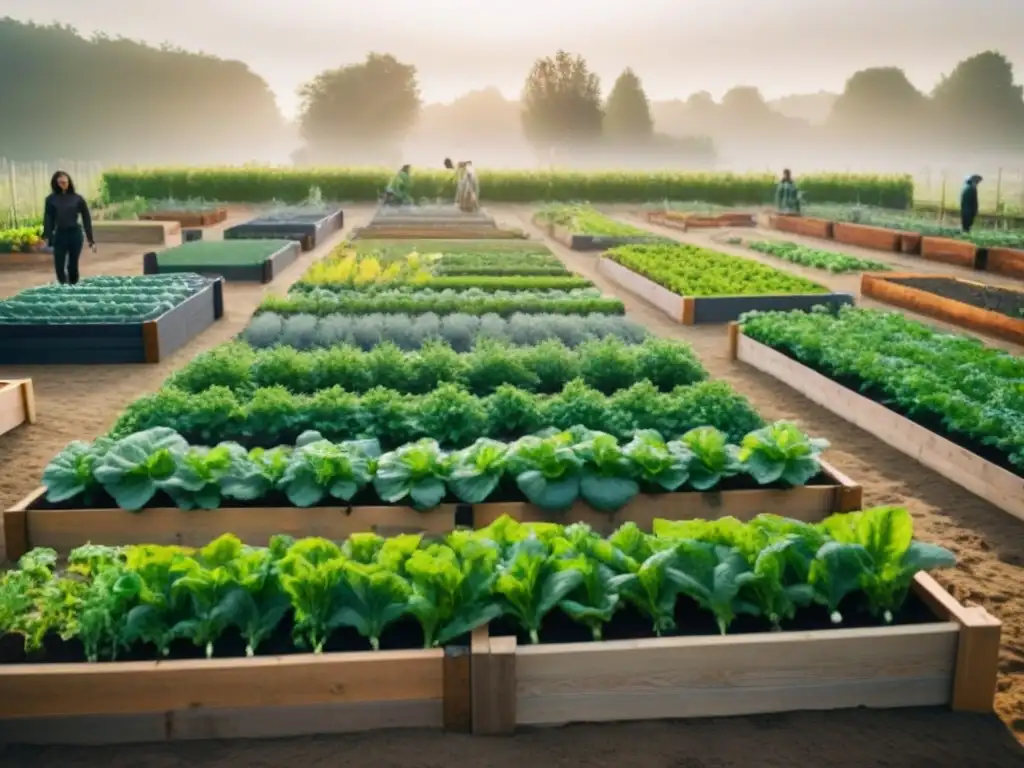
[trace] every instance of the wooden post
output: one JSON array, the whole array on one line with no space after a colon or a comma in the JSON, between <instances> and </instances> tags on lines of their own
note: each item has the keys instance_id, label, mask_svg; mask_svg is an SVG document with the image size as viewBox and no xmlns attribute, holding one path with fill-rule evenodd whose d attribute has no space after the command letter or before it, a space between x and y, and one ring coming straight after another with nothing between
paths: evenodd
<instances>
[{"instance_id":1,"label":"wooden post","mask_svg":"<svg viewBox=\"0 0 1024 768\"><path fill-rule=\"evenodd\" d=\"M15 163L11 162L9 165L9 182L11 197L11 208L15 227L19 226L18 215L17 189Z\"/></svg>"},{"instance_id":2,"label":"wooden post","mask_svg":"<svg viewBox=\"0 0 1024 768\"><path fill-rule=\"evenodd\" d=\"M1001 195L1002 181L1002 168L1000 167L997 172L996 187L995 213L1000 214L1002 213Z\"/></svg>"},{"instance_id":3,"label":"wooden post","mask_svg":"<svg viewBox=\"0 0 1024 768\"><path fill-rule=\"evenodd\" d=\"M446 731L458 733L470 733L472 729L472 710L471 659L470 648L465 646L450 646L445 649L445 656L443 664L443 726Z\"/></svg>"},{"instance_id":4,"label":"wooden post","mask_svg":"<svg viewBox=\"0 0 1024 768\"><path fill-rule=\"evenodd\" d=\"M946 190L946 176L943 170L941 177L941 189L939 209L939 221L940 223L944 222L945 218Z\"/></svg>"},{"instance_id":5,"label":"wooden post","mask_svg":"<svg viewBox=\"0 0 1024 768\"><path fill-rule=\"evenodd\" d=\"M728 359L735 362L738 358L738 343L740 328L738 322L734 321L728 324Z\"/></svg>"},{"instance_id":6,"label":"wooden post","mask_svg":"<svg viewBox=\"0 0 1024 768\"><path fill-rule=\"evenodd\" d=\"M516 688L515 665L516 637L490 637L487 626L473 631L471 642L472 730L473 735L509 735L514 732L516 724Z\"/></svg>"}]
</instances>

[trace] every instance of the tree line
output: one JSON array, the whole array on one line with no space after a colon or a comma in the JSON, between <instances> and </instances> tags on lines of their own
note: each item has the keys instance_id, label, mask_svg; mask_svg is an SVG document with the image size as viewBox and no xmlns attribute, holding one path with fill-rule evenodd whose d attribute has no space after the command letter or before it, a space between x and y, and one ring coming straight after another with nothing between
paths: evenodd
<instances>
[{"instance_id":1,"label":"tree line","mask_svg":"<svg viewBox=\"0 0 1024 768\"><path fill-rule=\"evenodd\" d=\"M241 62L100 35L87 40L65 25L40 26L3 18L0 22L0 71L17 74L0 79L0 155L16 160L61 157L128 163L181 162L236 162L267 158L267 146L292 148L301 139L296 161L314 163L394 163L401 159L403 142L429 134L459 147L472 142L526 142L539 157L602 157L614 152L619 164L631 157L681 157L692 166L711 161L717 147L745 147L755 152L792 147L904 155L908 153L1015 154L1024 153L1024 99L1008 58L996 52L984 52L960 62L929 94L918 90L897 67L864 69L850 77L841 93L814 103L824 116L818 124L768 103L756 87L738 86L717 101L704 91L683 100L651 103L636 72L625 68L605 96L601 81L583 57L562 51L535 61L527 73L519 100L509 100L493 87L467 94L448 105L423 105L416 67L388 54L372 53L363 61L322 72L300 89L301 111L294 129L282 117L267 83Z\"/></svg>"}]
</instances>

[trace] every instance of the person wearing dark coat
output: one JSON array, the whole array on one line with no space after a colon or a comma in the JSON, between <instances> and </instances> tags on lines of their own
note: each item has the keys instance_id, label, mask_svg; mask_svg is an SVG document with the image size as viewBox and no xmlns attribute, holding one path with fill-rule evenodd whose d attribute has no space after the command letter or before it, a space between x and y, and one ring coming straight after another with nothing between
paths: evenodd
<instances>
[{"instance_id":1,"label":"person wearing dark coat","mask_svg":"<svg viewBox=\"0 0 1024 768\"><path fill-rule=\"evenodd\" d=\"M76 285L79 280L79 260L86 241L95 252L95 243L91 215L85 199L76 193L73 182L65 171L57 171L51 178L51 194L45 199L44 210L43 235L48 245L53 248L54 262L57 280L62 285Z\"/></svg>"},{"instance_id":2,"label":"person wearing dark coat","mask_svg":"<svg viewBox=\"0 0 1024 768\"><path fill-rule=\"evenodd\" d=\"M962 231L965 233L970 233L979 210L978 192L977 185L983 180L980 175L975 174L966 179L961 194L960 207Z\"/></svg>"}]
</instances>

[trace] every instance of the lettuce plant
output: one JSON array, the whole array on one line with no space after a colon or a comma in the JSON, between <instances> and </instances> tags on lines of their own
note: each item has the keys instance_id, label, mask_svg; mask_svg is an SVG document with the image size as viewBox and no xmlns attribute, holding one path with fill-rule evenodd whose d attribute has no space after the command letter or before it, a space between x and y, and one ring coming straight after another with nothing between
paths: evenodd
<instances>
[{"instance_id":1,"label":"lettuce plant","mask_svg":"<svg viewBox=\"0 0 1024 768\"><path fill-rule=\"evenodd\" d=\"M689 484L695 489L700 491L712 489L723 480L739 474L741 467L736 446L729 445L727 435L714 427L706 426L693 429L683 435L678 444L670 448L685 456Z\"/></svg>"},{"instance_id":2,"label":"lettuce plant","mask_svg":"<svg viewBox=\"0 0 1024 768\"><path fill-rule=\"evenodd\" d=\"M140 511L167 483L177 470L181 458L189 448L188 443L177 432L165 427L156 427L132 434L111 445L98 461L94 470L95 478L123 510Z\"/></svg>"},{"instance_id":3,"label":"lettuce plant","mask_svg":"<svg viewBox=\"0 0 1024 768\"><path fill-rule=\"evenodd\" d=\"M440 504L447 492L446 480L448 473L447 457L434 439L423 439L381 456L373 482L374 487L381 499L389 503L395 503L408 498L415 509L428 510Z\"/></svg>"},{"instance_id":4,"label":"lettuce plant","mask_svg":"<svg viewBox=\"0 0 1024 768\"><path fill-rule=\"evenodd\" d=\"M639 492L639 486L634 477L636 473L635 467L613 436L604 433L595 432L587 435L586 439L574 446L575 454L584 461L580 479L580 495L595 509L601 511L614 511L621 508Z\"/></svg>"},{"instance_id":5,"label":"lettuce plant","mask_svg":"<svg viewBox=\"0 0 1024 768\"><path fill-rule=\"evenodd\" d=\"M790 422L778 422L746 435L743 439L738 454L738 459L743 465L743 469L761 485L767 485L778 482L791 486L804 485L821 471L818 456L830 446L827 440L810 438Z\"/></svg>"},{"instance_id":6,"label":"lettuce plant","mask_svg":"<svg viewBox=\"0 0 1024 768\"><path fill-rule=\"evenodd\" d=\"M509 470L515 477L517 485L530 502L543 509L559 511L569 508L576 500L580 494L581 470L584 462L572 448L573 436L567 431L546 437L528 436L516 441L510 449Z\"/></svg>"},{"instance_id":7,"label":"lettuce plant","mask_svg":"<svg viewBox=\"0 0 1024 768\"><path fill-rule=\"evenodd\" d=\"M373 476L373 457L365 452L366 444L350 443L335 443L321 439L301 444L290 456L287 466L278 484L294 505L301 507L312 506L329 497L345 502L351 501L357 493L369 484Z\"/></svg>"},{"instance_id":8,"label":"lettuce plant","mask_svg":"<svg viewBox=\"0 0 1024 768\"><path fill-rule=\"evenodd\" d=\"M508 446L504 443L486 438L481 438L467 448L453 453L450 458L450 471L447 481L453 492L461 501L470 504L480 503L490 497L499 484L506 469Z\"/></svg>"}]
</instances>

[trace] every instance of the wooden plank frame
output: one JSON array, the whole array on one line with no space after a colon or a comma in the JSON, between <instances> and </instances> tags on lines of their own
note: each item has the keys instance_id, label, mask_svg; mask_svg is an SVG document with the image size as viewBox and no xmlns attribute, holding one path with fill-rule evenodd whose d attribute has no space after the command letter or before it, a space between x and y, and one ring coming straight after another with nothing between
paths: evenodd
<instances>
[{"instance_id":1,"label":"wooden plank frame","mask_svg":"<svg viewBox=\"0 0 1024 768\"><path fill-rule=\"evenodd\" d=\"M8 559L15 560L33 547L46 546L64 553L87 542L106 545L153 544L202 546L228 530L250 545L265 545L272 535L319 536L340 541L353 533L373 531L383 535L411 532L439 535L460 527L481 528L506 514L523 522L552 521L555 516L525 502L443 505L424 513L408 507L229 507L212 510L147 509L138 514L119 509L39 509L46 491L40 487L3 513L3 536ZM637 497L616 513L597 512L582 502L556 517L561 523L586 522L599 532L608 534L629 520L649 531L654 518L679 519L714 519L730 515L745 521L762 512L780 514L814 523L834 513L858 510L862 505L862 487L822 460L822 471L828 483L788 489L764 489L717 492L689 492Z\"/></svg>"},{"instance_id":2,"label":"wooden plank frame","mask_svg":"<svg viewBox=\"0 0 1024 768\"><path fill-rule=\"evenodd\" d=\"M59 744L101 744L231 738L265 738L360 731L401 727L438 728L467 734L471 729L471 660L466 646L443 649L336 653L181 661L53 664L23 664L0 666L0 686L7 694L0 703L0 743Z\"/></svg>"},{"instance_id":3,"label":"wooden plank frame","mask_svg":"<svg viewBox=\"0 0 1024 768\"><path fill-rule=\"evenodd\" d=\"M903 232L896 230L880 227L843 222L835 222L833 228L833 238L836 242L874 250L893 253L900 252Z\"/></svg>"},{"instance_id":4,"label":"wooden plank frame","mask_svg":"<svg viewBox=\"0 0 1024 768\"><path fill-rule=\"evenodd\" d=\"M0 435L7 433L24 423L35 424L37 419L35 398L32 379L18 379L4 380L0 379Z\"/></svg>"},{"instance_id":5,"label":"wooden plank frame","mask_svg":"<svg viewBox=\"0 0 1024 768\"><path fill-rule=\"evenodd\" d=\"M180 224L175 221L98 221L93 224L94 236L97 244L118 244L123 243L149 245L171 246L180 244L182 237Z\"/></svg>"},{"instance_id":6,"label":"wooden plank frame","mask_svg":"<svg viewBox=\"0 0 1024 768\"><path fill-rule=\"evenodd\" d=\"M992 273L1015 278L1024 279L1024 249L1002 248L988 248L986 258L985 270Z\"/></svg>"},{"instance_id":7,"label":"wooden plank frame","mask_svg":"<svg viewBox=\"0 0 1024 768\"><path fill-rule=\"evenodd\" d=\"M738 326L730 335L730 358L747 364L783 382L812 401L853 424L1013 516L1024 521L1024 478L988 461L882 405L851 390L787 356L744 335Z\"/></svg>"},{"instance_id":8,"label":"wooden plank frame","mask_svg":"<svg viewBox=\"0 0 1024 768\"><path fill-rule=\"evenodd\" d=\"M920 254L922 258L932 261L955 265L969 269L980 269L985 251L972 243L949 238L924 236L921 240L920 247Z\"/></svg>"},{"instance_id":9,"label":"wooden plank frame","mask_svg":"<svg viewBox=\"0 0 1024 768\"><path fill-rule=\"evenodd\" d=\"M834 308L855 303L852 294L841 293L690 297L678 295L648 278L633 271L609 258L601 257L597 263L597 273L657 308L674 321L683 325L720 324L736 320L744 313L755 310L768 311L808 310L814 307L824 305Z\"/></svg>"},{"instance_id":10,"label":"wooden plank frame","mask_svg":"<svg viewBox=\"0 0 1024 768\"><path fill-rule=\"evenodd\" d=\"M209 209L198 211L176 210L157 210L144 213L139 216L140 220L149 221L164 221L177 222L182 228L189 227L204 227L216 225L226 220L228 215L227 207L218 206Z\"/></svg>"},{"instance_id":11,"label":"wooden plank frame","mask_svg":"<svg viewBox=\"0 0 1024 768\"><path fill-rule=\"evenodd\" d=\"M489 637L482 629L474 638L474 734L510 734L519 726L559 726L567 723L745 715L800 710L830 710L860 707L884 708L947 705L957 711L992 712L998 662L1001 623L980 608L964 608L927 573L916 576L912 589L935 613L935 623L872 628L760 633L745 635L666 638L527 646L518 646L514 637Z\"/></svg>"},{"instance_id":12,"label":"wooden plank frame","mask_svg":"<svg viewBox=\"0 0 1024 768\"><path fill-rule=\"evenodd\" d=\"M833 229L834 225L832 221L796 215L776 214L769 217L769 225L771 229L796 235L821 239L833 239Z\"/></svg>"},{"instance_id":13,"label":"wooden plank frame","mask_svg":"<svg viewBox=\"0 0 1024 768\"><path fill-rule=\"evenodd\" d=\"M1001 313L984 309L907 285L896 283L892 279L942 279L961 282L966 282L954 276L917 273L864 273L861 278L861 293L884 303L899 307L987 335L1004 339L1024 345L1024 318L1016 319Z\"/></svg>"}]
</instances>

